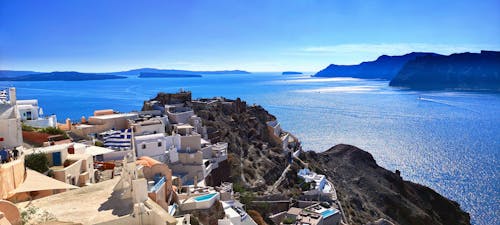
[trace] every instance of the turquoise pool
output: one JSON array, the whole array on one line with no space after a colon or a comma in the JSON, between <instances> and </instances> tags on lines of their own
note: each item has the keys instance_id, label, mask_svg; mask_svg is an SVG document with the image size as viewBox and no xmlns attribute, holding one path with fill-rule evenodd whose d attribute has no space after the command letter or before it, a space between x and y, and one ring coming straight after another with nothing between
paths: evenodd
<instances>
[{"instance_id":1,"label":"turquoise pool","mask_svg":"<svg viewBox=\"0 0 500 225\"><path fill-rule=\"evenodd\" d=\"M195 197L194 196L194 200L198 202L202 201L206 201L214 197L217 193L210 193L212 194L203 195Z\"/></svg>"},{"instance_id":2,"label":"turquoise pool","mask_svg":"<svg viewBox=\"0 0 500 225\"><path fill-rule=\"evenodd\" d=\"M320 214L324 217L322 218L326 218L333 215L339 211L337 210L329 209L324 211Z\"/></svg>"}]
</instances>

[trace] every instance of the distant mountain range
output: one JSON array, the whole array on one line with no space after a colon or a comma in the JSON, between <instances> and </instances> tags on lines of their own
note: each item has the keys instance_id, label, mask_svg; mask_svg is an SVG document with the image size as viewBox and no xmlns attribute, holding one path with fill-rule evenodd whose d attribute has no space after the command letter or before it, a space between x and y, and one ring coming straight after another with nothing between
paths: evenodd
<instances>
[{"instance_id":1,"label":"distant mountain range","mask_svg":"<svg viewBox=\"0 0 500 225\"><path fill-rule=\"evenodd\" d=\"M391 80L407 62L421 56L432 55L438 55L434 53L413 52L405 55L399 56L391 56L383 55L377 58L375 61L363 62L357 65L338 65L332 64L320 71L313 76L317 77L348 77L370 79L382 79Z\"/></svg>"},{"instance_id":2,"label":"distant mountain range","mask_svg":"<svg viewBox=\"0 0 500 225\"><path fill-rule=\"evenodd\" d=\"M436 55L430 55L417 58L406 63L394 78L390 81L390 86L394 86L407 87L415 89L463 89L476 90L480 89L491 90L500 90L500 52L490 51L481 51L481 53L467 53L453 54L448 56Z\"/></svg>"},{"instance_id":3,"label":"distant mountain range","mask_svg":"<svg viewBox=\"0 0 500 225\"><path fill-rule=\"evenodd\" d=\"M82 73L77 72L52 72L48 73L37 73L24 75L20 73L16 74L17 73L10 73L17 76L0 76L0 81L73 81L96 80L118 79L122 79L127 78L123 76L104 74Z\"/></svg>"},{"instance_id":4,"label":"distant mountain range","mask_svg":"<svg viewBox=\"0 0 500 225\"><path fill-rule=\"evenodd\" d=\"M154 76L159 77L201 77L201 74L250 74L250 72L239 70L206 71L196 71L180 70L166 69L144 68L136 69L126 71L103 73L83 73L70 71L68 72L47 72L24 71L4 70L0 70L0 81L52 81L72 81L95 80L118 79L127 78L123 76L140 76L145 73L150 74L141 77L150 77Z\"/></svg>"}]
</instances>

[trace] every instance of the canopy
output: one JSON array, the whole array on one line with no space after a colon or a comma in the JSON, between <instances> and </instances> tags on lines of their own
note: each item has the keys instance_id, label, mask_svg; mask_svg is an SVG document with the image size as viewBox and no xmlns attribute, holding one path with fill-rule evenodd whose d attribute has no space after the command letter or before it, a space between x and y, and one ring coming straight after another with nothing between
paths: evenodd
<instances>
[{"instance_id":1,"label":"canopy","mask_svg":"<svg viewBox=\"0 0 500 225\"><path fill-rule=\"evenodd\" d=\"M71 185L49 177L30 169L26 169L27 174L23 183L17 188L13 190L10 194L21 193L26 192L46 190L69 189L75 189L79 187Z\"/></svg>"},{"instance_id":2,"label":"canopy","mask_svg":"<svg viewBox=\"0 0 500 225\"><path fill-rule=\"evenodd\" d=\"M79 153L88 154L94 156L107 154L115 151L107 148L106 148L95 146L85 146L84 152L77 152ZM76 152L76 149L75 150Z\"/></svg>"}]
</instances>

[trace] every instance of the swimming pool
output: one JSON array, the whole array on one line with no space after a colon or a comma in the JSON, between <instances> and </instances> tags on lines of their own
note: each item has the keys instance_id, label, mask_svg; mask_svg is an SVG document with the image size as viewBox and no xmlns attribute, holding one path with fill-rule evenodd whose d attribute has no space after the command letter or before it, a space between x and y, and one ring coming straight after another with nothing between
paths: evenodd
<instances>
[{"instance_id":1,"label":"swimming pool","mask_svg":"<svg viewBox=\"0 0 500 225\"><path fill-rule=\"evenodd\" d=\"M210 193L212 194L203 195L195 197L193 199L198 202L202 201L206 201L214 197L217 193Z\"/></svg>"},{"instance_id":2,"label":"swimming pool","mask_svg":"<svg viewBox=\"0 0 500 225\"><path fill-rule=\"evenodd\" d=\"M337 210L329 209L327 210L326 210L322 212L321 211L321 215L324 217L322 218L326 218L333 215L339 211Z\"/></svg>"}]
</instances>

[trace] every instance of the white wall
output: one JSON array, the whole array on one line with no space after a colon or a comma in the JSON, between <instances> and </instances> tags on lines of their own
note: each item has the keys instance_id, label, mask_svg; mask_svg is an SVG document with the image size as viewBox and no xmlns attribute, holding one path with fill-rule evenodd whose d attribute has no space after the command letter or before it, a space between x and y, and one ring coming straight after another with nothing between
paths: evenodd
<instances>
[{"instance_id":1,"label":"white wall","mask_svg":"<svg viewBox=\"0 0 500 225\"><path fill-rule=\"evenodd\" d=\"M3 141L0 141L0 147L11 148L21 146L23 141L22 136L21 123L19 119L0 119L0 137L4 139Z\"/></svg>"}]
</instances>

